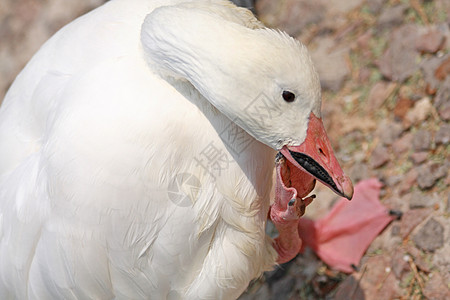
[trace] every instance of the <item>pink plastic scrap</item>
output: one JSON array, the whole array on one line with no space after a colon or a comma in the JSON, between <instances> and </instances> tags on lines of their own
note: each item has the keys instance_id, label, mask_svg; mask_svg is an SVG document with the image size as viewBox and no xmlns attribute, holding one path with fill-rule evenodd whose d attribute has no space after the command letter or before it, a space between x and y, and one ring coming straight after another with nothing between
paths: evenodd
<instances>
[{"instance_id":1,"label":"pink plastic scrap","mask_svg":"<svg viewBox=\"0 0 450 300\"><path fill-rule=\"evenodd\" d=\"M390 215L387 208L382 205L379 200L379 195L382 184L375 178L362 181L355 185L354 198L350 201L342 197L333 207L331 211L322 219L315 221L305 218L300 219L298 224L300 237L303 241L305 246L311 247L322 260L330 266L340 271L348 273L354 271L354 266L358 266L360 260L371 243L379 234L395 217Z\"/></svg>"}]
</instances>

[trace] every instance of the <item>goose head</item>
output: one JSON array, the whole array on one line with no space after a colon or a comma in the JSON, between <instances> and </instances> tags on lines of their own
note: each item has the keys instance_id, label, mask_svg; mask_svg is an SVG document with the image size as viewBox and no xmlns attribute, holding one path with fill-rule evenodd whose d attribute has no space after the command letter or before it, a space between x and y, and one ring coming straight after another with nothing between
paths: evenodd
<instances>
[{"instance_id":1,"label":"goose head","mask_svg":"<svg viewBox=\"0 0 450 300\"><path fill-rule=\"evenodd\" d=\"M211 103L222 113L260 142L282 153L289 162L300 170L311 175L329 187L339 195L351 199L353 194L352 184L341 168L334 154L321 119L321 94L319 78L305 46L284 33L263 27L251 14L224 1L214 1L207 5L194 2L184 3L159 8L150 13L146 18L141 31L141 40L148 64L163 76L169 76L182 80L187 80Z\"/></svg>"}]
</instances>

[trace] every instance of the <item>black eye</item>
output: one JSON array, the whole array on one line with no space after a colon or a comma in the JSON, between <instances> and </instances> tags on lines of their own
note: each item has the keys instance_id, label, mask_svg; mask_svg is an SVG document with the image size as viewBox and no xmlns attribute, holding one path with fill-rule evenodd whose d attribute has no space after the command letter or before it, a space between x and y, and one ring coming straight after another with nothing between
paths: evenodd
<instances>
[{"instance_id":1,"label":"black eye","mask_svg":"<svg viewBox=\"0 0 450 300\"><path fill-rule=\"evenodd\" d=\"M284 100L287 102L292 102L294 101L296 96L291 92L287 91L283 91L282 95Z\"/></svg>"}]
</instances>

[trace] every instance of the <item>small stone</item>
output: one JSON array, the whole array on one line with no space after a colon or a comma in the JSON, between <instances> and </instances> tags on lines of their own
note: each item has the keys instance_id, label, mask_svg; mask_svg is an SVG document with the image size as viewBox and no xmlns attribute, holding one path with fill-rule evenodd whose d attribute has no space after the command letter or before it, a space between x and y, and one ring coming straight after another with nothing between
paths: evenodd
<instances>
[{"instance_id":1,"label":"small stone","mask_svg":"<svg viewBox=\"0 0 450 300\"><path fill-rule=\"evenodd\" d=\"M276 299L289 299L289 296L291 293L295 284L295 278L291 277L285 277L274 283L271 288L272 290L272 295L275 295Z\"/></svg>"},{"instance_id":2,"label":"small stone","mask_svg":"<svg viewBox=\"0 0 450 300\"><path fill-rule=\"evenodd\" d=\"M365 272L360 277L360 287L364 292L366 299L395 299L400 296L399 289L399 282L393 273L394 272L386 273L386 268L391 267L391 261L387 255L378 255L369 258L365 264L360 268Z\"/></svg>"},{"instance_id":3,"label":"small stone","mask_svg":"<svg viewBox=\"0 0 450 300\"><path fill-rule=\"evenodd\" d=\"M374 168L378 168L382 166L388 162L390 158L387 150L384 146L382 146L378 145L373 151L371 157L371 166Z\"/></svg>"},{"instance_id":4,"label":"small stone","mask_svg":"<svg viewBox=\"0 0 450 300\"><path fill-rule=\"evenodd\" d=\"M377 23L377 27L380 29L391 27L398 25L402 23L404 18L403 17L408 7L408 6L404 4L401 4L396 6L385 9L381 14L378 19ZM373 1L368 1L369 4Z\"/></svg>"},{"instance_id":5,"label":"small stone","mask_svg":"<svg viewBox=\"0 0 450 300\"><path fill-rule=\"evenodd\" d=\"M408 111L403 121L405 128L409 128L412 125L417 125L421 123L426 120L431 113L432 108L432 104L431 103L430 98L426 97L422 99L418 101L417 101L412 109Z\"/></svg>"},{"instance_id":6,"label":"small stone","mask_svg":"<svg viewBox=\"0 0 450 300\"><path fill-rule=\"evenodd\" d=\"M417 225L421 223L432 211L432 210L428 208L425 208L421 209L417 209L406 211L403 215L400 224L400 234L403 240L404 239L405 239Z\"/></svg>"},{"instance_id":7,"label":"small stone","mask_svg":"<svg viewBox=\"0 0 450 300\"><path fill-rule=\"evenodd\" d=\"M400 97L396 103L395 107L394 108L394 114L397 118L402 119L404 118L407 113L411 108L413 106L413 102L412 100L408 98Z\"/></svg>"},{"instance_id":8,"label":"small stone","mask_svg":"<svg viewBox=\"0 0 450 300\"><path fill-rule=\"evenodd\" d=\"M369 93L366 108L367 112L371 112L375 111L381 107L385 101L389 96L395 89L397 85L395 84L396 83L379 81L373 86Z\"/></svg>"},{"instance_id":9,"label":"small stone","mask_svg":"<svg viewBox=\"0 0 450 300\"><path fill-rule=\"evenodd\" d=\"M424 288L423 293L426 298L431 300L450 299L450 290L448 284L446 284L439 272L435 272L430 274L430 278L426 283Z\"/></svg>"},{"instance_id":10,"label":"small stone","mask_svg":"<svg viewBox=\"0 0 450 300\"><path fill-rule=\"evenodd\" d=\"M450 140L450 124L448 124L444 123L439 129L435 137L435 141L437 145L441 145L441 144L445 145L449 144Z\"/></svg>"},{"instance_id":11,"label":"small stone","mask_svg":"<svg viewBox=\"0 0 450 300\"><path fill-rule=\"evenodd\" d=\"M414 135L412 143L413 149L416 151L425 151L430 149L431 143L431 134L429 131L425 130L418 130Z\"/></svg>"},{"instance_id":12,"label":"small stone","mask_svg":"<svg viewBox=\"0 0 450 300\"><path fill-rule=\"evenodd\" d=\"M416 168L413 168L407 172L400 186L399 190L401 195L402 195L410 191L411 189L415 184L417 180L418 174Z\"/></svg>"},{"instance_id":13,"label":"small stone","mask_svg":"<svg viewBox=\"0 0 450 300\"><path fill-rule=\"evenodd\" d=\"M421 34L418 38L416 42L416 49L421 52L430 53L435 53L439 50L440 50L442 45L444 44L445 38L442 32L438 30L435 28L430 28L428 31L423 34Z\"/></svg>"},{"instance_id":14,"label":"small stone","mask_svg":"<svg viewBox=\"0 0 450 300\"><path fill-rule=\"evenodd\" d=\"M398 155L399 155L409 150L410 149L413 137L414 136L410 133L406 133L399 139L393 143L392 148L393 152Z\"/></svg>"},{"instance_id":15,"label":"small stone","mask_svg":"<svg viewBox=\"0 0 450 300\"><path fill-rule=\"evenodd\" d=\"M378 126L377 131L376 129L376 134L384 145L392 145L399 137L403 131L402 125L399 123L387 121L382 121Z\"/></svg>"},{"instance_id":16,"label":"small stone","mask_svg":"<svg viewBox=\"0 0 450 300\"><path fill-rule=\"evenodd\" d=\"M445 79L450 73L450 56L446 56L448 57L439 65L434 74L436 78L437 79L441 81Z\"/></svg>"},{"instance_id":17,"label":"small stone","mask_svg":"<svg viewBox=\"0 0 450 300\"><path fill-rule=\"evenodd\" d=\"M410 157L413 162L413 163L417 165L422 163L426 160L428 156L428 152L415 152L410 155Z\"/></svg>"},{"instance_id":18,"label":"small stone","mask_svg":"<svg viewBox=\"0 0 450 300\"><path fill-rule=\"evenodd\" d=\"M409 272L410 271L410 267L408 262L404 260L405 252L401 250L397 250L393 253L392 258L391 266L394 274L397 279L401 279L405 273Z\"/></svg>"},{"instance_id":19,"label":"small stone","mask_svg":"<svg viewBox=\"0 0 450 300\"><path fill-rule=\"evenodd\" d=\"M436 71L443 65L446 60L450 58L450 54L441 57L433 56L427 59L423 60L420 67L424 76L425 81L427 86L426 89L428 94L435 94L440 86L442 80L436 77ZM438 75L440 74L438 71Z\"/></svg>"},{"instance_id":20,"label":"small stone","mask_svg":"<svg viewBox=\"0 0 450 300\"><path fill-rule=\"evenodd\" d=\"M387 49L377 62L379 69L383 76L391 80L402 82L411 76L418 68L417 64L419 55L415 49L415 43L417 36L417 26L413 24L407 24L402 26L393 32L390 37Z\"/></svg>"},{"instance_id":21,"label":"small stone","mask_svg":"<svg viewBox=\"0 0 450 300\"><path fill-rule=\"evenodd\" d=\"M438 222L433 218L432 218L414 235L413 239L416 246L425 251L434 251L437 249L442 247L444 242L444 227Z\"/></svg>"},{"instance_id":22,"label":"small stone","mask_svg":"<svg viewBox=\"0 0 450 300\"><path fill-rule=\"evenodd\" d=\"M319 45L317 49L311 51L312 60L314 61L317 71L319 74L321 84L323 89L327 89L336 92L341 88L344 82L350 74L349 68L346 62L346 58L349 52L349 48L338 47L333 39L329 37L322 37L318 39L317 44Z\"/></svg>"},{"instance_id":23,"label":"small stone","mask_svg":"<svg viewBox=\"0 0 450 300\"><path fill-rule=\"evenodd\" d=\"M409 201L409 207L412 209L418 208L431 207L435 205L435 204L439 202L439 198L438 196L434 194L430 195L431 194L425 194L419 191L414 191L411 195Z\"/></svg>"},{"instance_id":24,"label":"small stone","mask_svg":"<svg viewBox=\"0 0 450 300\"><path fill-rule=\"evenodd\" d=\"M429 168L423 168L419 170L419 172L417 180L418 184L421 189L428 189L434 186L435 182L434 178L433 178Z\"/></svg>"},{"instance_id":25,"label":"small stone","mask_svg":"<svg viewBox=\"0 0 450 300\"><path fill-rule=\"evenodd\" d=\"M324 6L324 4L318 1L314 2L303 0L274 1L270 0L259 0L255 2L255 9L259 19L263 22L271 27L275 27L285 31L292 36L296 36L310 24L319 24L325 17L328 7Z\"/></svg>"},{"instance_id":26,"label":"small stone","mask_svg":"<svg viewBox=\"0 0 450 300\"><path fill-rule=\"evenodd\" d=\"M278 27L284 30L289 34L293 36L297 35L306 27L311 24L317 24L323 20L325 16L326 12L328 8L324 6L324 4L318 1L314 2L309 1L305 0L299 0L295 1L284 1L284 5L282 5L282 9L281 13L278 18L279 22Z\"/></svg>"},{"instance_id":27,"label":"small stone","mask_svg":"<svg viewBox=\"0 0 450 300\"><path fill-rule=\"evenodd\" d=\"M364 292L360 286L359 285L359 281L352 275L350 275L337 287L335 296L332 298L335 300L356 300L365 299Z\"/></svg>"},{"instance_id":28,"label":"small stone","mask_svg":"<svg viewBox=\"0 0 450 300\"><path fill-rule=\"evenodd\" d=\"M420 188L424 190L433 187L437 180L446 176L448 171L448 166L445 164L433 163L429 163L419 168L418 169L418 173L417 182Z\"/></svg>"}]
</instances>

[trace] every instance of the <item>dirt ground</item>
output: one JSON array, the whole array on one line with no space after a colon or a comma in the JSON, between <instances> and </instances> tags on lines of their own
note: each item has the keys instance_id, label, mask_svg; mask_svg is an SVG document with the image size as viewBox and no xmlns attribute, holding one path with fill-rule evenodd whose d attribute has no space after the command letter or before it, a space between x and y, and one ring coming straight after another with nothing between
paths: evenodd
<instances>
[{"instance_id":1,"label":"dirt ground","mask_svg":"<svg viewBox=\"0 0 450 300\"><path fill-rule=\"evenodd\" d=\"M305 43L310 50L320 76L323 89L323 117L337 156L345 170L355 183L366 178L376 177L385 184L381 194L381 201L385 206L403 212L402 218L391 223L371 245L354 274L345 274L330 269L309 250L288 263L254 281L241 299L450 299L450 139L450 0L257 0L254 9L259 18L268 26L281 29ZM64 24L103 2L99 0L2 0L0 7L0 100L23 65L46 39ZM310 217L317 218L324 214L336 198L327 188L317 187L317 198L307 211Z\"/></svg>"}]
</instances>

